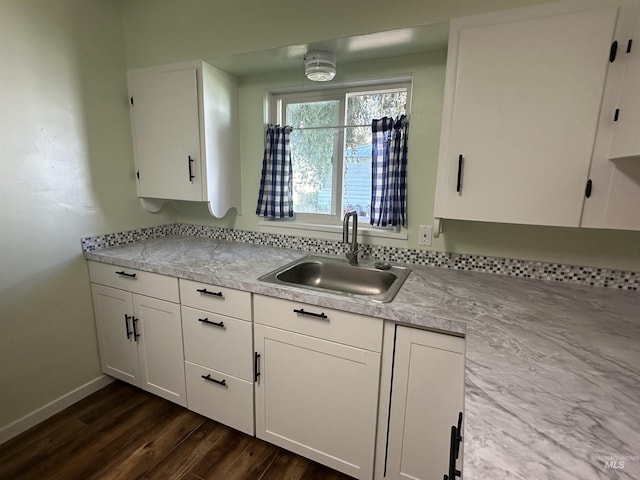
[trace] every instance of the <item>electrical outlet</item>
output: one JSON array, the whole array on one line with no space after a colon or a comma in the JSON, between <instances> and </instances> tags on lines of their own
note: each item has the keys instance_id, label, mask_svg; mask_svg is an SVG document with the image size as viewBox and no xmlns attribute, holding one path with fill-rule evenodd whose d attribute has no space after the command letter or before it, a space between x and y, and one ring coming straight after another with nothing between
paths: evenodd
<instances>
[{"instance_id":1,"label":"electrical outlet","mask_svg":"<svg viewBox=\"0 0 640 480\"><path fill-rule=\"evenodd\" d=\"M431 246L432 244L432 225L420 225L419 232L418 245Z\"/></svg>"}]
</instances>

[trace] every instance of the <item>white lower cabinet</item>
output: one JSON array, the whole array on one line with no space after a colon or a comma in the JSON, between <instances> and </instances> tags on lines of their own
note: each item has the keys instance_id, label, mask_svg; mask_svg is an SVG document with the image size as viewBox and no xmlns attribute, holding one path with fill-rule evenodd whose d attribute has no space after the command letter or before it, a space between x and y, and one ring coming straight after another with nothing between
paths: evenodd
<instances>
[{"instance_id":1,"label":"white lower cabinet","mask_svg":"<svg viewBox=\"0 0 640 480\"><path fill-rule=\"evenodd\" d=\"M182 305L182 316L185 353L185 359L193 363L203 365L236 377L251 381L253 373L252 354L252 326L251 322L188 307Z\"/></svg>"},{"instance_id":2,"label":"white lower cabinet","mask_svg":"<svg viewBox=\"0 0 640 480\"><path fill-rule=\"evenodd\" d=\"M189 394L188 409L250 435L254 435L254 422L253 383L239 378L186 361L185 366L187 381L187 389Z\"/></svg>"},{"instance_id":3,"label":"white lower cabinet","mask_svg":"<svg viewBox=\"0 0 640 480\"><path fill-rule=\"evenodd\" d=\"M134 320L139 319L139 328L138 337L142 388L152 393L186 407L185 371L182 364L183 356L183 348L181 338L180 311L179 305L161 300L134 294L133 299Z\"/></svg>"},{"instance_id":4,"label":"white lower cabinet","mask_svg":"<svg viewBox=\"0 0 640 480\"><path fill-rule=\"evenodd\" d=\"M132 292L145 290L160 297L165 294L170 298L177 298L177 280L166 277L155 278L155 274L90 262L90 279L103 283L91 283L102 368L104 373L132 384L180 405L186 406L186 394L181 326L179 304ZM172 292L171 281L165 284L165 280L172 280L176 292ZM126 291L121 287L130 287Z\"/></svg>"},{"instance_id":5,"label":"white lower cabinet","mask_svg":"<svg viewBox=\"0 0 640 480\"><path fill-rule=\"evenodd\" d=\"M184 355L189 409L214 420L251 435L254 435L253 348L253 331L251 319L251 293L180 279L180 290L182 305L182 332L184 339Z\"/></svg>"},{"instance_id":6,"label":"white lower cabinet","mask_svg":"<svg viewBox=\"0 0 640 480\"><path fill-rule=\"evenodd\" d=\"M395 351L393 365L393 377L391 389L385 466L378 478L401 479L441 480L449 471L451 439L451 426L457 426L459 413L463 411L465 340L461 338L397 325L395 339ZM461 451L456 461L454 454L455 469L461 470L462 456Z\"/></svg>"},{"instance_id":7,"label":"white lower cabinet","mask_svg":"<svg viewBox=\"0 0 640 480\"><path fill-rule=\"evenodd\" d=\"M461 468L463 455L450 455L452 432L463 406L465 339L408 327L362 315L259 295L227 288L89 261L89 268L102 367L104 372L238 430L255 436L359 479L442 479L444 475Z\"/></svg>"},{"instance_id":8,"label":"white lower cabinet","mask_svg":"<svg viewBox=\"0 0 640 480\"><path fill-rule=\"evenodd\" d=\"M357 478L372 478L375 446L378 392L380 377L380 353L382 337L382 322L378 319L256 295L254 299L255 324L254 329L255 348L258 358L255 387L256 403L256 436L301 455ZM365 349L356 338L353 345L341 343L339 339L351 338L352 320L357 327L362 326L362 343L369 344L377 335L376 350Z\"/></svg>"},{"instance_id":9,"label":"white lower cabinet","mask_svg":"<svg viewBox=\"0 0 640 480\"><path fill-rule=\"evenodd\" d=\"M92 292L98 340L99 344L102 372L131 384L140 387L140 371L138 351L138 344L135 340L132 333L132 318L133 312L132 293L96 284L92 284Z\"/></svg>"}]
</instances>

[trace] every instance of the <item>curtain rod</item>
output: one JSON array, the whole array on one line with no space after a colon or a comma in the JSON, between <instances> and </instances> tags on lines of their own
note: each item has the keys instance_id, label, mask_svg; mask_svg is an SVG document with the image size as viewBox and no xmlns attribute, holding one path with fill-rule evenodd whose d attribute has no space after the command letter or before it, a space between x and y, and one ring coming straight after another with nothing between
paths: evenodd
<instances>
[{"instance_id":1,"label":"curtain rod","mask_svg":"<svg viewBox=\"0 0 640 480\"><path fill-rule=\"evenodd\" d=\"M349 125L327 126L305 127L291 127L292 129L297 130L306 130L329 129L337 129L350 128L367 127L371 127L371 124L364 124L360 125Z\"/></svg>"}]
</instances>

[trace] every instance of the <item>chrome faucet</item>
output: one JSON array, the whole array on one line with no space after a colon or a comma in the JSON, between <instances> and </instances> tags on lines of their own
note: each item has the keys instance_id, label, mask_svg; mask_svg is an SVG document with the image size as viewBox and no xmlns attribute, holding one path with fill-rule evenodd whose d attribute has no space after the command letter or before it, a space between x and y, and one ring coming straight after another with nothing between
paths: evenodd
<instances>
[{"instance_id":1,"label":"chrome faucet","mask_svg":"<svg viewBox=\"0 0 640 480\"><path fill-rule=\"evenodd\" d=\"M351 243L350 251L346 252L346 257L349 261L349 265L358 265L358 254L359 250L357 240L358 214L356 211L353 211L345 213L343 221L343 243L347 244ZM353 228L351 242L349 240L349 217L353 217L352 224L353 222Z\"/></svg>"}]
</instances>

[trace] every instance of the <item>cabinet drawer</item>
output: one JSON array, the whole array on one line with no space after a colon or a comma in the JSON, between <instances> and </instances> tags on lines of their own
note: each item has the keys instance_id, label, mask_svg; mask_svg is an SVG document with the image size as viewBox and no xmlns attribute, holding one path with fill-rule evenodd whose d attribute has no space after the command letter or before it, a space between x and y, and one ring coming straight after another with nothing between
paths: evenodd
<instances>
[{"instance_id":1,"label":"cabinet drawer","mask_svg":"<svg viewBox=\"0 0 640 480\"><path fill-rule=\"evenodd\" d=\"M253 373L252 356L252 326L250 322L182 306L182 320L185 355L185 360L246 380L251 381Z\"/></svg>"},{"instance_id":2,"label":"cabinet drawer","mask_svg":"<svg viewBox=\"0 0 640 480\"><path fill-rule=\"evenodd\" d=\"M183 305L195 308L250 321L251 319L251 293L193 281L180 279L180 292Z\"/></svg>"},{"instance_id":3,"label":"cabinet drawer","mask_svg":"<svg viewBox=\"0 0 640 480\"><path fill-rule=\"evenodd\" d=\"M254 295L255 322L261 324L344 344L358 347L377 352L381 352L383 323L380 319L302 303L257 295Z\"/></svg>"},{"instance_id":4,"label":"cabinet drawer","mask_svg":"<svg viewBox=\"0 0 640 480\"><path fill-rule=\"evenodd\" d=\"M88 261L90 281L94 283L100 284L148 296L170 301L175 303L179 303L179 295L178 282L177 278L139 270L126 267L122 267L93 261Z\"/></svg>"},{"instance_id":5,"label":"cabinet drawer","mask_svg":"<svg viewBox=\"0 0 640 480\"><path fill-rule=\"evenodd\" d=\"M185 361L185 367L187 382L187 401L189 409L214 420L251 435L254 435L253 384L249 382ZM224 385L213 381L224 382ZM203 378L207 376L211 379Z\"/></svg>"}]
</instances>

